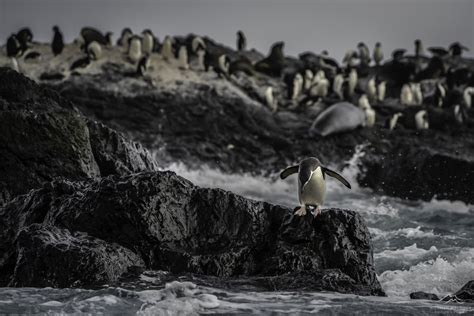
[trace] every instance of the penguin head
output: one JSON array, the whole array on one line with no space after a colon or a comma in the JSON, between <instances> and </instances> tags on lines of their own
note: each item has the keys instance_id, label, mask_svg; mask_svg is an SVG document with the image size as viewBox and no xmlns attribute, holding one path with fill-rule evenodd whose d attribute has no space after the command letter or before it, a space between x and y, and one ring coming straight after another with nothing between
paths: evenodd
<instances>
[{"instance_id":1,"label":"penguin head","mask_svg":"<svg viewBox=\"0 0 474 316\"><path fill-rule=\"evenodd\" d=\"M113 32L110 32L110 31L106 33L105 36L105 37L107 41L108 45L112 45L112 40Z\"/></svg>"},{"instance_id":2,"label":"penguin head","mask_svg":"<svg viewBox=\"0 0 474 316\"><path fill-rule=\"evenodd\" d=\"M145 35L145 34L152 35L153 37L153 33L150 29L146 29L142 31L142 34Z\"/></svg>"},{"instance_id":3,"label":"penguin head","mask_svg":"<svg viewBox=\"0 0 474 316\"><path fill-rule=\"evenodd\" d=\"M52 28L54 32L60 32L59 28L56 24L55 26L52 27L54 28Z\"/></svg>"},{"instance_id":4,"label":"penguin head","mask_svg":"<svg viewBox=\"0 0 474 316\"><path fill-rule=\"evenodd\" d=\"M131 29L127 27L128 28L124 28L121 33L121 36L124 37L124 36L133 34L132 30Z\"/></svg>"}]
</instances>

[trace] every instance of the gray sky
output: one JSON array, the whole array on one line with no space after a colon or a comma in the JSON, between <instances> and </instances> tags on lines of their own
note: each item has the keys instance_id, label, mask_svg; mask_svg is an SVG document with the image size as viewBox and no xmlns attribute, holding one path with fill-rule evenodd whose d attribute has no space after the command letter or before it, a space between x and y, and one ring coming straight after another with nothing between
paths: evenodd
<instances>
[{"instance_id":1,"label":"gray sky","mask_svg":"<svg viewBox=\"0 0 474 316\"><path fill-rule=\"evenodd\" d=\"M228 45L235 46L235 31L241 29L246 33L249 47L254 47L265 53L273 42L283 40L286 44L285 53L294 55L307 50L318 52L325 49L339 59L347 49L356 46L359 41L365 41L371 49L376 41L382 42L387 57L394 48L403 47L412 51L414 39L421 38L426 46L434 45L448 46L452 41L460 41L474 51L474 0L286 0L159 0L155 1L133 0L75 0L0 0L0 42L5 42L8 35L25 25L30 26L37 40L46 41L52 38L51 26L58 24L69 42L78 35L81 26L94 26L105 31L111 30L118 36L122 28L129 26L135 32L140 32L145 28L150 28L161 39L166 35L184 35L189 33L204 34Z\"/></svg>"}]
</instances>

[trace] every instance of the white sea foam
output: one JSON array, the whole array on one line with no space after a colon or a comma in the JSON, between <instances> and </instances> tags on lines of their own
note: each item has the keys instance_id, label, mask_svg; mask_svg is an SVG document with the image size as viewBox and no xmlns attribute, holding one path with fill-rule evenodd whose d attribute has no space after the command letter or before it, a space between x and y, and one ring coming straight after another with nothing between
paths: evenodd
<instances>
[{"instance_id":1,"label":"white sea foam","mask_svg":"<svg viewBox=\"0 0 474 316\"><path fill-rule=\"evenodd\" d=\"M421 230L421 226L413 228L401 228L396 230L386 231L377 228L369 227L370 232L373 240L388 239L396 237L405 237L410 239L431 238L440 235L434 235L433 230L425 231Z\"/></svg>"},{"instance_id":2,"label":"white sea foam","mask_svg":"<svg viewBox=\"0 0 474 316\"><path fill-rule=\"evenodd\" d=\"M417 260L422 258L428 254L436 253L439 250L434 246L432 246L428 249L418 248L416 243L413 244L402 249L389 250L385 250L381 252L374 254L376 259L382 258L387 259L392 259L399 260L406 264L410 264L411 261Z\"/></svg>"},{"instance_id":3,"label":"white sea foam","mask_svg":"<svg viewBox=\"0 0 474 316\"><path fill-rule=\"evenodd\" d=\"M406 297L412 292L421 291L432 293L442 296L453 293L462 287L468 281L474 279L474 249L471 248L460 252L454 259L450 260L439 256L435 259L421 262L411 267L407 270L403 270L385 271L379 276L379 280L384 290L389 296Z\"/></svg>"}]
</instances>

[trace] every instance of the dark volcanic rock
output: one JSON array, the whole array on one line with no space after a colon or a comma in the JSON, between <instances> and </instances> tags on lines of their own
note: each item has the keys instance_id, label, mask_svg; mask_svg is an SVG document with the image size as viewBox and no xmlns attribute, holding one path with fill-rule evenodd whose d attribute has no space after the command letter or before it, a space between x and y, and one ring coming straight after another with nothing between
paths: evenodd
<instances>
[{"instance_id":1,"label":"dark volcanic rock","mask_svg":"<svg viewBox=\"0 0 474 316\"><path fill-rule=\"evenodd\" d=\"M112 176L98 180L78 182L57 181L17 198L0 209L0 249L4 254L0 270L9 277L4 281L19 282L15 272L22 267L23 271L34 273L24 267L39 265L41 272L45 269L40 259L60 248L61 238L48 237L48 231L61 235L73 236L74 245L65 257L68 263L72 262L80 249L88 260L81 262L80 269L87 272L88 278L78 280L83 286L116 280L117 275L132 265L142 265L142 260L146 268L168 270L174 273L195 273L230 278L243 275L250 276L267 289L294 289L331 290L368 295L383 295L375 273L369 233L360 216L353 211L333 209L324 211L314 220L311 215L302 218L291 215L289 210L262 202L252 201L219 189L201 189L171 172L148 172L123 177ZM35 284L56 284L73 286L72 281L79 274L71 264L67 268L74 277L66 279L66 274L54 269L43 275L25 275L20 284L28 286L28 280ZM122 268L112 271L104 262L112 259ZM98 262L100 267L97 273L91 272ZM32 229L27 228L33 223L39 223ZM141 258L135 262L134 254ZM103 252L104 256L98 256L99 250ZM48 274L48 280L41 279ZM123 247L133 253L125 252Z\"/></svg>"},{"instance_id":2,"label":"dark volcanic rock","mask_svg":"<svg viewBox=\"0 0 474 316\"><path fill-rule=\"evenodd\" d=\"M416 299L433 300L439 300L439 298L436 294L423 292L421 291L417 291L419 292L414 292L410 293L410 299Z\"/></svg>"},{"instance_id":3,"label":"dark volcanic rock","mask_svg":"<svg viewBox=\"0 0 474 316\"><path fill-rule=\"evenodd\" d=\"M72 234L66 229L61 229L34 224L20 231L17 243L18 257L14 272L9 286L59 287L80 286L105 283L116 280L132 266L144 266L142 259L129 250L119 245L91 237L86 234L78 232Z\"/></svg>"},{"instance_id":4,"label":"dark volcanic rock","mask_svg":"<svg viewBox=\"0 0 474 316\"><path fill-rule=\"evenodd\" d=\"M453 294L451 295L446 296L443 300L444 301L454 300L459 302L459 301L471 303L474 303L474 280L470 280L472 281L467 282L462 288Z\"/></svg>"},{"instance_id":5,"label":"dark volcanic rock","mask_svg":"<svg viewBox=\"0 0 474 316\"><path fill-rule=\"evenodd\" d=\"M156 164L148 152L139 144L127 140L120 134L99 123L93 122L81 115L73 105L53 90L42 88L14 71L0 67L0 157L2 162L0 166L0 204L54 179L60 178L78 180L113 174L124 174L147 170L156 170Z\"/></svg>"}]
</instances>

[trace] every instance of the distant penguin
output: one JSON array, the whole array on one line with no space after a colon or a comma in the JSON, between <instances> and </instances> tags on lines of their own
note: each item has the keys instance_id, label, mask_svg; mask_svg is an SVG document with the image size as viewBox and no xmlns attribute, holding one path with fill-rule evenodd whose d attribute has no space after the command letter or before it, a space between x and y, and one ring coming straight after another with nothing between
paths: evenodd
<instances>
[{"instance_id":1,"label":"distant penguin","mask_svg":"<svg viewBox=\"0 0 474 316\"><path fill-rule=\"evenodd\" d=\"M7 40L6 48L8 57L17 57L21 55L21 47L20 43L17 38L15 34L12 34Z\"/></svg>"},{"instance_id":2,"label":"distant penguin","mask_svg":"<svg viewBox=\"0 0 474 316\"><path fill-rule=\"evenodd\" d=\"M367 91L366 91L368 99L372 102L375 102L377 99L377 89L376 82L374 77L372 77L367 83Z\"/></svg>"},{"instance_id":3,"label":"distant penguin","mask_svg":"<svg viewBox=\"0 0 474 316\"><path fill-rule=\"evenodd\" d=\"M113 41L112 36L113 38L113 34L112 32L108 32L105 34L106 42L107 42L106 45L108 47L112 47L113 45Z\"/></svg>"},{"instance_id":4,"label":"distant penguin","mask_svg":"<svg viewBox=\"0 0 474 316\"><path fill-rule=\"evenodd\" d=\"M370 54L369 49L365 43L361 42L360 42L357 47L359 52L359 57L361 61L362 64L367 65L370 63Z\"/></svg>"},{"instance_id":5,"label":"distant penguin","mask_svg":"<svg viewBox=\"0 0 474 316\"><path fill-rule=\"evenodd\" d=\"M311 96L318 96L322 98L326 97L328 95L329 87L329 80L325 78L322 78L317 84L317 85L312 88L311 91Z\"/></svg>"},{"instance_id":6,"label":"distant penguin","mask_svg":"<svg viewBox=\"0 0 474 316\"><path fill-rule=\"evenodd\" d=\"M474 87L466 87L463 92L463 96L464 102L467 108L470 109L472 106L472 97L474 94Z\"/></svg>"},{"instance_id":7,"label":"distant penguin","mask_svg":"<svg viewBox=\"0 0 474 316\"><path fill-rule=\"evenodd\" d=\"M366 107L363 109L366 116L366 127L372 127L375 125L376 119L376 114L375 110L372 107L368 106L370 107Z\"/></svg>"},{"instance_id":8,"label":"distant penguin","mask_svg":"<svg viewBox=\"0 0 474 316\"><path fill-rule=\"evenodd\" d=\"M383 102L385 100L386 90L386 83L387 82L384 81L380 82L377 88L377 98L379 102Z\"/></svg>"},{"instance_id":9,"label":"distant penguin","mask_svg":"<svg viewBox=\"0 0 474 316\"><path fill-rule=\"evenodd\" d=\"M169 61L173 59L174 59L173 44L172 38L170 36L166 36L163 41L163 44L160 53L163 59Z\"/></svg>"},{"instance_id":10,"label":"distant penguin","mask_svg":"<svg viewBox=\"0 0 474 316\"><path fill-rule=\"evenodd\" d=\"M184 45L180 47L178 54L179 68L185 70L189 69L188 60L188 56L187 49L185 45Z\"/></svg>"},{"instance_id":11,"label":"distant penguin","mask_svg":"<svg viewBox=\"0 0 474 316\"><path fill-rule=\"evenodd\" d=\"M305 216L309 207L315 207L314 216L320 215L320 208L324 203L326 195L326 185L325 180L327 176L333 177L340 181L345 186L350 189L351 187L350 183L338 173L322 165L320 161L317 158L311 157L303 160L297 165L288 167L280 173L280 178L284 179L293 174L298 173L298 195L300 206L294 214L300 216Z\"/></svg>"},{"instance_id":12,"label":"distant penguin","mask_svg":"<svg viewBox=\"0 0 474 316\"><path fill-rule=\"evenodd\" d=\"M129 28L124 28L122 31L120 38L117 41L117 46L121 46L123 47L125 52L128 52L129 50L129 43L130 39L133 35L133 33L131 29Z\"/></svg>"},{"instance_id":13,"label":"distant penguin","mask_svg":"<svg viewBox=\"0 0 474 316\"><path fill-rule=\"evenodd\" d=\"M239 30L237 33L237 50L240 52L245 51L246 49L247 42L245 34L244 35L243 31Z\"/></svg>"},{"instance_id":14,"label":"distant penguin","mask_svg":"<svg viewBox=\"0 0 474 316\"><path fill-rule=\"evenodd\" d=\"M333 92L337 95L339 99L343 99L343 90L344 78L342 74L337 74L334 78L333 84L332 89L333 87Z\"/></svg>"},{"instance_id":15,"label":"distant penguin","mask_svg":"<svg viewBox=\"0 0 474 316\"><path fill-rule=\"evenodd\" d=\"M321 80L326 79L325 72L322 70L320 70L315 73L317 74L313 76L312 85L313 86L314 86L318 85Z\"/></svg>"},{"instance_id":16,"label":"distant penguin","mask_svg":"<svg viewBox=\"0 0 474 316\"><path fill-rule=\"evenodd\" d=\"M358 80L358 76L357 72L355 68L352 68L349 74L348 83L349 94L350 96L354 95L356 86L357 86Z\"/></svg>"},{"instance_id":17,"label":"distant penguin","mask_svg":"<svg viewBox=\"0 0 474 316\"><path fill-rule=\"evenodd\" d=\"M305 70L304 83L304 90L306 91L310 89L311 87L314 76L313 72L309 69L307 69Z\"/></svg>"},{"instance_id":18,"label":"distant penguin","mask_svg":"<svg viewBox=\"0 0 474 316\"><path fill-rule=\"evenodd\" d=\"M424 55L424 51L422 41L420 39L416 39L414 43L415 43L415 57L419 58L420 57Z\"/></svg>"},{"instance_id":19,"label":"distant penguin","mask_svg":"<svg viewBox=\"0 0 474 316\"><path fill-rule=\"evenodd\" d=\"M347 66L346 67L352 68L350 67L357 67L358 65L358 53L353 50L348 50L345 54L343 59L343 63Z\"/></svg>"},{"instance_id":20,"label":"distant penguin","mask_svg":"<svg viewBox=\"0 0 474 316\"><path fill-rule=\"evenodd\" d=\"M459 124L463 124L464 122L464 115L461 107L458 103L456 106L455 104L453 111L454 121Z\"/></svg>"},{"instance_id":21,"label":"distant penguin","mask_svg":"<svg viewBox=\"0 0 474 316\"><path fill-rule=\"evenodd\" d=\"M149 67L150 63L150 58L148 54L145 54L142 58L141 56L139 63L138 61L137 70L137 75L141 76L142 77L145 75Z\"/></svg>"},{"instance_id":22,"label":"distant penguin","mask_svg":"<svg viewBox=\"0 0 474 316\"><path fill-rule=\"evenodd\" d=\"M369 101L369 100L366 94L362 94L364 95L361 95L358 101L358 107L364 110L365 108L370 107L371 107Z\"/></svg>"},{"instance_id":23,"label":"distant penguin","mask_svg":"<svg viewBox=\"0 0 474 316\"><path fill-rule=\"evenodd\" d=\"M62 53L64 47L63 36L58 26L54 26L53 29L54 34L53 38L52 45L51 44L53 54L56 56Z\"/></svg>"},{"instance_id":24,"label":"distant penguin","mask_svg":"<svg viewBox=\"0 0 474 316\"><path fill-rule=\"evenodd\" d=\"M413 100L413 104L416 105L421 105L423 102L423 96L420 83L414 83L410 85L411 91L412 89Z\"/></svg>"},{"instance_id":25,"label":"distant penguin","mask_svg":"<svg viewBox=\"0 0 474 316\"><path fill-rule=\"evenodd\" d=\"M271 47L269 55L263 59L257 62L254 67L257 71L267 74L267 75L279 77L282 73L282 71L285 65L285 59L283 51L284 47L284 42L276 42Z\"/></svg>"},{"instance_id":26,"label":"distant penguin","mask_svg":"<svg viewBox=\"0 0 474 316\"><path fill-rule=\"evenodd\" d=\"M302 74L297 73L294 78L293 81L293 92L291 98L293 100L297 100L300 95L302 91L303 85L303 77L300 75Z\"/></svg>"},{"instance_id":27,"label":"distant penguin","mask_svg":"<svg viewBox=\"0 0 474 316\"><path fill-rule=\"evenodd\" d=\"M401 104L406 105L413 105L413 94L412 89L411 89L409 84L404 84L402 87L400 96L400 100Z\"/></svg>"},{"instance_id":28,"label":"distant penguin","mask_svg":"<svg viewBox=\"0 0 474 316\"><path fill-rule=\"evenodd\" d=\"M94 42L94 41L101 45L108 45L108 39L98 30L94 28L90 27L83 27L80 32L83 42L83 47L85 52L90 43Z\"/></svg>"},{"instance_id":29,"label":"distant penguin","mask_svg":"<svg viewBox=\"0 0 474 316\"><path fill-rule=\"evenodd\" d=\"M379 66L382 61L384 57L384 56L381 43L379 42L378 41L375 45L375 47L373 53L373 58L376 65Z\"/></svg>"},{"instance_id":30,"label":"distant penguin","mask_svg":"<svg viewBox=\"0 0 474 316\"><path fill-rule=\"evenodd\" d=\"M102 48L100 44L94 41L90 43L89 44L87 47L87 53L90 59L93 60L97 60L101 58L102 56Z\"/></svg>"},{"instance_id":31,"label":"distant penguin","mask_svg":"<svg viewBox=\"0 0 474 316\"><path fill-rule=\"evenodd\" d=\"M270 109L272 112L276 112L277 110L278 105L274 97L273 92L273 88L270 86L271 87L267 87L265 91L265 100L266 104Z\"/></svg>"},{"instance_id":32,"label":"distant penguin","mask_svg":"<svg viewBox=\"0 0 474 316\"><path fill-rule=\"evenodd\" d=\"M142 42L140 37L136 35L133 36L129 38L128 51L128 56L129 60L133 63L136 63L141 59L142 55Z\"/></svg>"},{"instance_id":33,"label":"distant penguin","mask_svg":"<svg viewBox=\"0 0 474 316\"><path fill-rule=\"evenodd\" d=\"M154 42L154 37L152 31L148 29L147 29L142 32L142 53L145 54L150 54L153 52Z\"/></svg>"},{"instance_id":34,"label":"distant penguin","mask_svg":"<svg viewBox=\"0 0 474 316\"><path fill-rule=\"evenodd\" d=\"M386 122L385 127L389 129L390 130L394 130L396 127L398 123L400 117L404 116L403 115L402 113L395 113L392 117L388 118Z\"/></svg>"},{"instance_id":35,"label":"distant penguin","mask_svg":"<svg viewBox=\"0 0 474 316\"><path fill-rule=\"evenodd\" d=\"M461 57L464 50L465 51L469 51L469 49L458 42L454 42L456 43L452 43L449 48L449 51L453 57Z\"/></svg>"},{"instance_id":36,"label":"distant penguin","mask_svg":"<svg viewBox=\"0 0 474 316\"><path fill-rule=\"evenodd\" d=\"M16 36L20 44L22 54L27 50L33 39L33 35L30 29L26 27L21 29L17 32Z\"/></svg>"},{"instance_id":37,"label":"distant penguin","mask_svg":"<svg viewBox=\"0 0 474 316\"><path fill-rule=\"evenodd\" d=\"M205 51L206 49L206 45L203 39L199 36L195 36L192 41L191 45L193 54L197 54L198 51Z\"/></svg>"},{"instance_id":38,"label":"distant penguin","mask_svg":"<svg viewBox=\"0 0 474 316\"><path fill-rule=\"evenodd\" d=\"M425 129L429 129L429 124L427 111L425 110L419 110L415 115L414 120L415 118L416 129L420 130Z\"/></svg>"}]
</instances>

